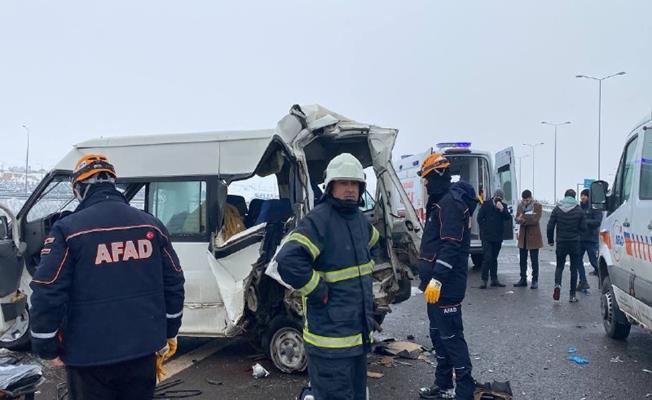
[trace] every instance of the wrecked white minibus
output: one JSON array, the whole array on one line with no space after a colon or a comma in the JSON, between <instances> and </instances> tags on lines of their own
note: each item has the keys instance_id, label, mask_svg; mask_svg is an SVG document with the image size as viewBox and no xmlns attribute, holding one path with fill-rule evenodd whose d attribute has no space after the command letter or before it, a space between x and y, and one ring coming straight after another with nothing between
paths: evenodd
<instances>
[{"instance_id":1,"label":"wrecked white minibus","mask_svg":"<svg viewBox=\"0 0 652 400\"><path fill-rule=\"evenodd\" d=\"M77 144L41 182L16 216L3 206L6 215L0 218L0 346L15 349L29 344L29 282L39 260L41 246L52 225L63 211L75 210L77 202L72 193L70 179L74 163L82 154L104 153L116 167L118 187L132 204L158 217L168 229L186 276L184 316L180 334L186 336L223 337L246 336L265 349L278 370L290 373L305 370L306 364L301 329L302 308L300 296L283 283L277 273L273 258L281 243L301 218L311 210L319 196L326 166L333 157L343 152L353 153L376 179L375 194L365 193L364 213L381 234L382 251L375 260L374 287L376 321L381 324L391 304L410 298L412 271L420 243L422 224L410 206L400 217L391 204L410 204L390 160L398 130L358 123L319 106L295 106L273 129L267 130L102 138ZM272 178L275 194L247 198L230 189L262 177ZM228 224L229 212L236 213L237 224ZM234 225L237 229L226 234L226 225Z\"/></svg>"}]
</instances>

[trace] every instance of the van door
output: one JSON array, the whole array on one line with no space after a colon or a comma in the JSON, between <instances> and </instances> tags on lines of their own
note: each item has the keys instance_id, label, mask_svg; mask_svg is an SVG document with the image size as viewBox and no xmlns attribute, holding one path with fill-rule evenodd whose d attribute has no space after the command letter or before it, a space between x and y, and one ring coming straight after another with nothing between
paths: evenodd
<instances>
[{"instance_id":1,"label":"van door","mask_svg":"<svg viewBox=\"0 0 652 400\"><path fill-rule=\"evenodd\" d=\"M631 218L632 238L633 242L632 246L633 264L635 276L633 280L635 297L648 307L635 307L635 317L650 329L652 325L652 312L649 307L652 307L652 130L647 130L642 136L642 155L640 159L640 171L637 175L639 179L638 186L638 196L634 196L632 200L636 214L636 218Z\"/></svg>"},{"instance_id":2,"label":"van door","mask_svg":"<svg viewBox=\"0 0 652 400\"><path fill-rule=\"evenodd\" d=\"M504 202L508 205L510 213L513 215L517 205L518 199L515 163L515 159L513 147L509 147L496 153L495 158L495 173L496 179L494 185L494 190L499 188L503 190L505 194ZM510 240L515 239L514 230L514 225L513 218L505 222L505 233L504 240Z\"/></svg>"},{"instance_id":3,"label":"van door","mask_svg":"<svg viewBox=\"0 0 652 400\"><path fill-rule=\"evenodd\" d=\"M611 212L605 227L609 232L613 245L611 251L614 264L610 269L609 274L612 285L621 290L616 292L617 301L621 310L631 314L633 304L629 296L619 296L619 293L630 293L632 278L634 274L634 252L636 248L632 220L633 205L634 197L633 193L637 154L637 149L639 141L639 136L635 135L626 143L619 165L612 190L612 197L610 207Z\"/></svg>"}]
</instances>

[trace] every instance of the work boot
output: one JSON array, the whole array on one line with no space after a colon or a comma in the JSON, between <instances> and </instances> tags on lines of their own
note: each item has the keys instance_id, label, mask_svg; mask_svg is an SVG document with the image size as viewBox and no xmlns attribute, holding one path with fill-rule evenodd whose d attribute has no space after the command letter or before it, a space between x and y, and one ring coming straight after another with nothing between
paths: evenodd
<instances>
[{"instance_id":1,"label":"work boot","mask_svg":"<svg viewBox=\"0 0 652 400\"><path fill-rule=\"evenodd\" d=\"M530 288L533 289L538 289L538 282L536 281L532 281Z\"/></svg>"},{"instance_id":2,"label":"work boot","mask_svg":"<svg viewBox=\"0 0 652 400\"><path fill-rule=\"evenodd\" d=\"M581 291L590 289L590 287L587 281L580 281L580 282L577 287L577 290Z\"/></svg>"},{"instance_id":3,"label":"work boot","mask_svg":"<svg viewBox=\"0 0 652 400\"><path fill-rule=\"evenodd\" d=\"M553 291L553 300L558 301L560 300L560 286L558 285L556 285Z\"/></svg>"},{"instance_id":4,"label":"work boot","mask_svg":"<svg viewBox=\"0 0 652 400\"><path fill-rule=\"evenodd\" d=\"M483 280L483 282L479 287L479 289L487 289L487 281L485 280Z\"/></svg>"},{"instance_id":5,"label":"work boot","mask_svg":"<svg viewBox=\"0 0 652 400\"><path fill-rule=\"evenodd\" d=\"M528 280L521 278L518 282L513 285L515 287L527 287L527 281Z\"/></svg>"},{"instance_id":6,"label":"work boot","mask_svg":"<svg viewBox=\"0 0 652 400\"><path fill-rule=\"evenodd\" d=\"M570 303L577 303L578 301L578 300L575 294L571 294L569 300Z\"/></svg>"},{"instance_id":7,"label":"work boot","mask_svg":"<svg viewBox=\"0 0 652 400\"><path fill-rule=\"evenodd\" d=\"M492 280L491 286L494 287L504 287L507 286L503 284L497 280Z\"/></svg>"},{"instance_id":8,"label":"work boot","mask_svg":"<svg viewBox=\"0 0 652 400\"><path fill-rule=\"evenodd\" d=\"M439 388L435 383L432 387L424 387L419 389L419 396L424 399L455 399L456 397L454 388L447 389L443 390Z\"/></svg>"}]
</instances>

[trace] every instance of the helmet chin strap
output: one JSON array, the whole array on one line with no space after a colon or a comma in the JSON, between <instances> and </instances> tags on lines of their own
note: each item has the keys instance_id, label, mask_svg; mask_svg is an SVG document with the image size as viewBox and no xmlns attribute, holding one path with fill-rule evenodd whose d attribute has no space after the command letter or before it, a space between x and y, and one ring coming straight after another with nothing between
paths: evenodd
<instances>
[{"instance_id":1,"label":"helmet chin strap","mask_svg":"<svg viewBox=\"0 0 652 400\"><path fill-rule=\"evenodd\" d=\"M89 191L94 184L105 183L110 183L115 184L115 180L112 176L104 177L98 176L94 176L84 181L79 182L73 186L73 191L78 201L82 202L87 196Z\"/></svg>"}]
</instances>

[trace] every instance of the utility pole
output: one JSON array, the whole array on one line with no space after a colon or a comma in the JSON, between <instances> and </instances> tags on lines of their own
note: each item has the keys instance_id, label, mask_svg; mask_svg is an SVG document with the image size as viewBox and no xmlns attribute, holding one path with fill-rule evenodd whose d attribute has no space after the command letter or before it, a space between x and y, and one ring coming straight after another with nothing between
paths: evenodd
<instances>
[{"instance_id":1,"label":"utility pole","mask_svg":"<svg viewBox=\"0 0 652 400\"><path fill-rule=\"evenodd\" d=\"M29 162L29 158L30 136L30 131L27 125L23 123L22 127L25 129L27 136L26 159L25 166L25 195L27 196L29 195L28 182Z\"/></svg>"},{"instance_id":2,"label":"utility pole","mask_svg":"<svg viewBox=\"0 0 652 400\"><path fill-rule=\"evenodd\" d=\"M571 124L570 120L565 122L559 123L555 123L546 121L542 121L541 124L554 126L554 197L554 203L557 204L557 130L559 126L564 125Z\"/></svg>"}]
</instances>

